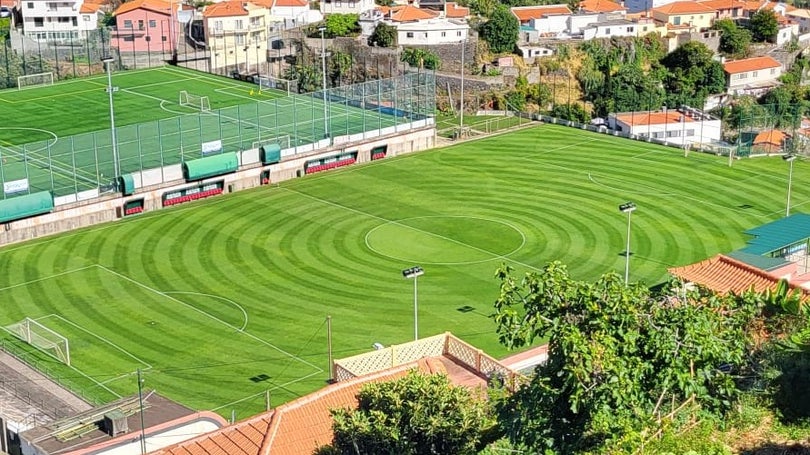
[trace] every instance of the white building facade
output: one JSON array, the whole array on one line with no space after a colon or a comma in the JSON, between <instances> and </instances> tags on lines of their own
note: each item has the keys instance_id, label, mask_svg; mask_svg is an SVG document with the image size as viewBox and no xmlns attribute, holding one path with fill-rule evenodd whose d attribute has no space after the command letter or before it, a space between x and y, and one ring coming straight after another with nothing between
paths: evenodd
<instances>
[{"instance_id":1,"label":"white building facade","mask_svg":"<svg viewBox=\"0 0 810 455\"><path fill-rule=\"evenodd\" d=\"M83 12L83 0L61 0L57 1L45 0L26 0L19 3L21 9L23 21L23 33L30 38L40 41L69 41L73 39L84 38L87 32L98 29L98 13L85 7Z\"/></svg>"},{"instance_id":2,"label":"white building facade","mask_svg":"<svg viewBox=\"0 0 810 455\"><path fill-rule=\"evenodd\" d=\"M685 107L670 110L651 112L637 112L610 114L608 120L608 127L619 132L644 138L650 138L680 146L685 145L718 143L721 139L722 125L720 120L699 110Z\"/></svg>"},{"instance_id":3,"label":"white building facade","mask_svg":"<svg viewBox=\"0 0 810 455\"><path fill-rule=\"evenodd\" d=\"M374 0L352 0L348 1L344 0L322 0L320 3L320 12L323 14L361 14L367 11L373 10L375 8L375 4Z\"/></svg>"},{"instance_id":4,"label":"white building facade","mask_svg":"<svg viewBox=\"0 0 810 455\"><path fill-rule=\"evenodd\" d=\"M469 25L465 22L443 19L432 19L429 20L405 23L395 23L397 30L397 44L401 46L416 45L429 45L457 43L460 41L466 41L469 33Z\"/></svg>"}]
</instances>

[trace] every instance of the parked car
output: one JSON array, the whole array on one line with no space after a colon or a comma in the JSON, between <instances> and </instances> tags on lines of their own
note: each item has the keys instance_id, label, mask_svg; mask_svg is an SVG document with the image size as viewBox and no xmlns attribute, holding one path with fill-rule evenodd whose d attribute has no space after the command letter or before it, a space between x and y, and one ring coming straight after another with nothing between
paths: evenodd
<instances>
[{"instance_id":1,"label":"parked car","mask_svg":"<svg viewBox=\"0 0 810 455\"><path fill-rule=\"evenodd\" d=\"M11 9L5 6L1 6L3 7L0 7L0 18L3 18L10 17L12 12L11 13Z\"/></svg>"}]
</instances>

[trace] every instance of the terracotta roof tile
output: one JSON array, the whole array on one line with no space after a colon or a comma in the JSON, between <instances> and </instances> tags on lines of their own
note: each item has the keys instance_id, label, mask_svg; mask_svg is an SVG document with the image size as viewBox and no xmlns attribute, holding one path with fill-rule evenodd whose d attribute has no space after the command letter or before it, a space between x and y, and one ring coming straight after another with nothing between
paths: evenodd
<instances>
[{"instance_id":1,"label":"terracotta roof tile","mask_svg":"<svg viewBox=\"0 0 810 455\"><path fill-rule=\"evenodd\" d=\"M563 4L558 4L554 5L529 6L525 7L515 7L511 8L512 13L516 16L521 23L527 22L532 19L539 19L546 16L573 14L572 13L568 6Z\"/></svg>"},{"instance_id":2,"label":"terracotta roof tile","mask_svg":"<svg viewBox=\"0 0 810 455\"><path fill-rule=\"evenodd\" d=\"M753 288L757 292L761 292L767 289L774 289L779 282L779 278L759 269L724 255L720 254L712 258L690 265L669 269L670 274L683 280L696 283L720 294L733 293L738 294ZM791 285L795 289L802 289L795 286ZM807 291L801 291L805 296Z\"/></svg>"},{"instance_id":3,"label":"terracotta roof tile","mask_svg":"<svg viewBox=\"0 0 810 455\"><path fill-rule=\"evenodd\" d=\"M715 10L719 10L744 9L745 5L745 2L740 0L703 0L698 2L706 6Z\"/></svg>"},{"instance_id":4,"label":"terracotta roof tile","mask_svg":"<svg viewBox=\"0 0 810 455\"><path fill-rule=\"evenodd\" d=\"M653 9L656 11L669 15L690 14L713 13L717 11L706 4L692 1L678 1L671 3Z\"/></svg>"},{"instance_id":5,"label":"terracotta roof tile","mask_svg":"<svg viewBox=\"0 0 810 455\"><path fill-rule=\"evenodd\" d=\"M726 73L731 74L743 73L758 70L781 67L780 63L771 57L767 56L757 57L726 62L723 66Z\"/></svg>"},{"instance_id":6,"label":"terracotta roof tile","mask_svg":"<svg viewBox=\"0 0 810 455\"><path fill-rule=\"evenodd\" d=\"M274 0L274 7L307 7L310 3L306 0Z\"/></svg>"},{"instance_id":7,"label":"terracotta roof tile","mask_svg":"<svg viewBox=\"0 0 810 455\"><path fill-rule=\"evenodd\" d=\"M203 11L203 17L208 18L222 17L245 16L249 15L244 1L240 0L228 0L221 2L212 4L205 7Z\"/></svg>"},{"instance_id":8,"label":"terracotta roof tile","mask_svg":"<svg viewBox=\"0 0 810 455\"><path fill-rule=\"evenodd\" d=\"M599 13L599 12L603 13L624 11L627 9L615 2L611 0L582 0L579 5L583 11Z\"/></svg>"},{"instance_id":9,"label":"terracotta roof tile","mask_svg":"<svg viewBox=\"0 0 810 455\"><path fill-rule=\"evenodd\" d=\"M80 9L80 13L87 14L99 12L97 11L104 5L84 2L81 6Z\"/></svg>"},{"instance_id":10,"label":"terracotta roof tile","mask_svg":"<svg viewBox=\"0 0 810 455\"><path fill-rule=\"evenodd\" d=\"M168 15L171 14L171 2L167 0L133 0L122 4L115 10L114 15L119 15L138 9L144 9L161 13Z\"/></svg>"},{"instance_id":11,"label":"terracotta roof tile","mask_svg":"<svg viewBox=\"0 0 810 455\"><path fill-rule=\"evenodd\" d=\"M683 123L696 122L693 118L685 115L677 110L673 109L665 112L661 111L651 112L646 112L620 113L616 114L616 119L630 126L647 125L679 124Z\"/></svg>"},{"instance_id":12,"label":"terracotta roof tile","mask_svg":"<svg viewBox=\"0 0 810 455\"><path fill-rule=\"evenodd\" d=\"M412 22L422 20L434 19L440 14L436 11L421 9L412 5L404 5L406 6L384 7L378 7L379 10L389 19L396 22Z\"/></svg>"},{"instance_id":13,"label":"terracotta roof tile","mask_svg":"<svg viewBox=\"0 0 810 455\"><path fill-rule=\"evenodd\" d=\"M780 146L782 145L787 136L786 134L778 130L771 129L760 132L755 138L752 145L765 145L770 144Z\"/></svg>"},{"instance_id":14,"label":"terracotta roof tile","mask_svg":"<svg viewBox=\"0 0 810 455\"><path fill-rule=\"evenodd\" d=\"M465 18L470 16L470 9L466 7L460 6L454 2L447 2L445 5L445 14L447 18Z\"/></svg>"}]
</instances>

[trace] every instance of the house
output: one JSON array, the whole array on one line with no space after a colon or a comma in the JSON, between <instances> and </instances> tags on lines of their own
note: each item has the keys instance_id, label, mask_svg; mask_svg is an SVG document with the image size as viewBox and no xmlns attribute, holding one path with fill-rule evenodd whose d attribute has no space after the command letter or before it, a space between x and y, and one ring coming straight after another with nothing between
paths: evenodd
<instances>
[{"instance_id":1,"label":"house","mask_svg":"<svg viewBox=\"0 0 810 455\"><path fill-rule=\"evenodd\" d=\"M643 138L651 138L671 144L682 145L703 144L719 142L721 138L722 127L719 119L711 116L699 110L687 107L652 112L648 111L609 114L608 121L609 128L622 133Z\"/></svg>"},{"instance_id":2,"label":"house","mask_svg":"<svg viewBox=\"0 0 810 455\"><path fill-rule=\"evenodd\" d=\"M169 0L133 0L122 4L113 13L116 20L116 28L111 35L111 43L121 51L136 52L172 53L176 49L177 37L182 29L177 19L177 10L180 6L180 2L173 2Z\"/></svg>"},{"instance_id":3,"label":"house","mask_svg":"<svg viewBox=\"0 0 810 455\"><path fill-rule=\"evenodd\" d=\"M794 10L787 12L786 16L794 22L798 24L799 28L799 34L805 34L810 32L810 11L806 9L794 9Z\"/></svg>"},{"instance_id":4,"label":"house","mask_svg":"<svg viewBox=\"0 0 810 455\"><path fill-rule=\"evenodd\" d=\"M268 37L267 33L270 20L270 11L265 5L242 0L228 0L206 6L202 12L206 42L210 51L210 60L212 70L223 69L227 72L236 71L245 73L261 71L261 65L266 63Z\"/></svg>"},{"instance_id":5,"label":"house","mask_svg":"<svg viewBox=\"0 0 810 455\"><path fill-rule=\"evenodd\" d=\"M532 27L526 25L522 25L519 27L518 42L517 40L518 45L522 45L539 42L540 37L540 33Z\"/></svg>"},{"instance_id":6,"label":"house","mask_svg":"<svg viewBox=\"0 0 810 455\"><path fill-rule=\"evenodd\" d=\"M669 30L674 33L698 31L703 31L711 28L717 12L712 8L703 3L691 1L677 1L652 9L652 17L657 21L666 24Z\"/></svg>"},{"instance_id":7,"label":"house","mask_svg":"<svg viewBox=\"0 0 810 455\"><path fill-rule=\"evenodd\" d=\"M751 95L758 96L766 92L772 88L780 84L778 80L782 73L782 67L780 63L771 57L764 56L725 62L723 65L727 80L727 93L737 95Z\"/></svg>"},{"instance_id":8,"label":"house","mask_svg":"<svg viewBox=\"0 0 810 455\"><path fill-rule=\"evenodd\" d=\"M454 2L446 2L444 12L444 17L448 19L452 19L465 20L470 17L470 8L461 6Z\"/></svg>"},{"instance_id":9,"label":"house","mask_svg":"<svg viewBox=\"0 0 810 455\"><path fill-rule=\"evenodd\" d=\"M38 0L34 1L18 1L16 8L21 18L21 23L15 23L18 27L22 26L22 33L33 40L45 42L69 42L74 39L85 38L89 32L97 30L100 7L93 3L84 6L83 0L67 0L56 2Z\"/></svg>"},{"instance_id":10,"label":"house","mask_svg":"<svg viewBox=\"0 0 810 455\"><path fill-rule=\"evenodd\" d=\"M224 427L228 424L221 416L209 411L197 412L152 392L143 395L143 407L138 395L128 397L19 433L19 451L20 455L54 455L59 454L82 455L124 455L141 453L141 435L145 436L145 448L150 452Z\"/></svg>"},{"instance_id":11,"label":"house","mask_svg":"<svg viewBox=\"0 0 810 455\"><path fill-rule=\"evenodd\" d=\"M519 46L518 48L524 60L527 64L533 63L537 58L541 58L550 57L554 55L554 50L548 47L538 46Z\"/></svg>"},{"instance_id":12,"label":"house","mask_svg":"<svg viewBox=\"0 0 810 455\"><path fill-rule=\"evenodd\" d=\"M323 20L323 15L320 11L310 9L308 0L262 0L261 3L270 9L270 15L274 22L280 23L282 28L293 28L308 24L319 22Z\"/></svg>"},{"instance_id":13,"label":"house","mask_svg":"<svg viewBox=\"0 0 810 455\"><path fill-rule=\"evenodd\" d=\"M521 25L526 25L530 26L536 30L542 35L551 36L567 31L567 22L572 13L566 4L556 4L554 5L548 5L515 7L511 8L511 12L518 20Z\"/></svg>"},{"instance_id":14,"label":"house","mask_svg":"<svg viewBox=\"0 0 810 455\"><path fill-rule=\"evenodd\" d=\"M628 13L632 13L649 12L654 9L679 0L625 0L624 5L626 8Z\"/></svg>"},{"instance_id":15,"label":"house","mask_svg":"<svg viewBox=\"0 0 810 455\"><path fill-rule=\"evenodd\" d=\"M453 384L479 390L486 388L489 378L497 376L503 379L510 388L521 375L449 333L426 338L399 346L388 347L334 362L333 373L336 382L318 391L236 424L163 449L153 455L210 455L214 453L233 455L311 455L318 447L331 443L333 438L331 408L357 408L357 394L365 384L396 380L414 369L424 374L445 374Z\"/></svg>"},{"instance_id":16,"label":"house","mask_svg":"<svg viewBox=\"0 0 810 455\"><path fill-rule=\"evenodd\" d=\"M456 20L440 19L433 19L414 22L397 23L397 44L402 46L417 45L432 45L456 43L467 40L470 27L466 22Z\"/></svg>"},{"instance_id":17,"label":"house","mask_svg":"<svg viewBox=\"0 0 810 455\"><path fill-rule=\"evenodd\" d=\"M745 14L745 2L741 0L699 0L700 3L716 11L715 20L728 19L737 20L735 19L743 18Z\"/></svg>"},{"instance_id":18,"label":"house","mask_svg":"<svg viewBox=\"0 0 810 455\"><path fill-rule=\"evenodd\" d=\"M810 244L810 214L797 213L746 231L745 233L753 236L744 248L693 264L669 269L671 274L686 282L693 282L719 293L741 293L751 288L758 292L775 289L779 281L783 279L805 299L809 297L810 281L808 248Z\"/></svg>"},{"instance_id":19,"label":"house","mask_svg":"<svg viewBox=\"0 0 810 455\"><path fill-rule=\"evenodd\" d=\"M624 19L611 20L593 23L583 28L582 32L584 40L603 38L620 37L627 37L636 36L640 34L641 27L637 23Z\"/></svg>"},{"instance_id":20,"label":"house","mask_svg":"<svg viewBox=\"0 0 810 455\"><path fill-rule=\"evenodd\" d=\"M376 28L377 25L384 20L384 13L379 9L375 8L364 12L360 14L358 21L361 31L361 36L371 36Z\"/></svg>"},{"instance_id":21,"label":"house","mask_svg":"<svg viewBox=\"0 0 810 455\"><path fill-rule=\"evenodd\" d=\"M766 154L768 155L776 153L781 154L788 141L790 136L776 129L768 129L758 133L753 140L751 147L751 154L758 155Z\"/></svg>"},{"instance_id":22,"label":"house","mask_svg":"<svg viewBox=\"0 0 810 455\"><path fill-rule=\"evenodd\" d=\"M424 20L431 20L439 17L440 13L436 11L425 9L423 9L413 5L403 5L405 6L383 7L385 6L376 8L383 13L383 17L384 19L393 23L412 22L416 22Z\"/></svg>"},{"instance_id":23,"label":"house","mask_svg":"<svg viewBox=\"0 0 810 455\"><path fill-rule=\"evenodd\" d=\"M612 14L625 15L627 11L625 7L611 0L584 0L579 3L579 12L590 13Z\"/></svg>"},{"instance_id":24,"label":"house","mask_svg":"<svg viewBox=\"0 0 810 455\"><path fill-rule=\"evenodd\" d=\"M375 8L375 4L374 0L322 0L320 3L320 12L325 15L328 14L361 14Z\"/></svg>"}]
</instances>

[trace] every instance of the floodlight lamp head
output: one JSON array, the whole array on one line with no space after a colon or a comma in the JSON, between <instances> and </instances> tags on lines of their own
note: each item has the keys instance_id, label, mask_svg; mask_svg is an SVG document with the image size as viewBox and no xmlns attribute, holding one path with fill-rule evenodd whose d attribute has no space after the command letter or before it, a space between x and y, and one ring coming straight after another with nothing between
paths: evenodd
<instances>
[{"instance_id":1,"label":"floodlight lamp head","mask_svg":"<svg viewBox=\"0 0 810 455\"><path fill-rule=\"evenodd\" d=\"M629 201L627 202L619 205L619 210L623 213L629 213L635 210L636 208L636 204L632 202Z\"/></svg>"},{"instance_id":2,"label":"floodlight lamp head","mask_svg":"<svg viewBox=\"0 0 810 455\"><path fill-rule=\"evenodd\" d=\"M101 58L101 61L104 63L110 63L114 61L114 58L111 56L105 56Z\"/></svg>"},{"instance_id":3,"label":"floodlight lamp head","mask_svg":"<svg viewBox=\"0 0 810 455\"><path fill-rule=\"evenodd\" d=\"M414 266L414 267L409 268L402 271L403 277L406 278L410 279L411 278L415 278L424 274L424 271L422 267L418 266Z\"/></svg>"},{"instance_id":4,"label":"floodlight lamp head","mask_svg":"<svg viewBox=\"0 0 810 455\"><path fill-rule=\"evenodd\" d=\"M782 159L787 162L791 162L795 160L798 157L794 154L787 154L782 156Z\"/></svg>"},{"instance_id":5,"label":"floodlight lamp head","mask_svg":"<svg viewBox=\"0 0 810 455\"><path fill-rule=\"evenodd\" d=\"M319 28L318 26L318 31L322 32L322 33L326 31L326 27L324 26L320 26Z\"/></svg>"}]
</instances>

